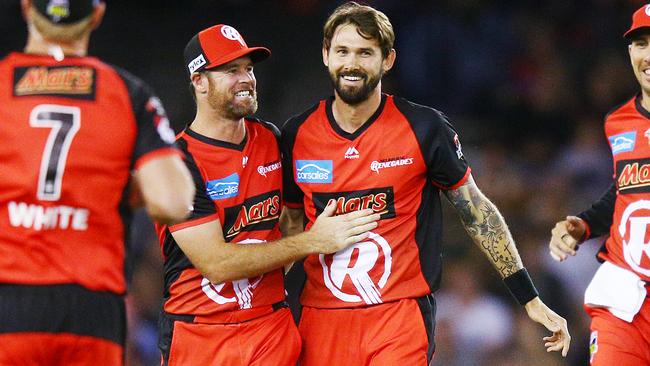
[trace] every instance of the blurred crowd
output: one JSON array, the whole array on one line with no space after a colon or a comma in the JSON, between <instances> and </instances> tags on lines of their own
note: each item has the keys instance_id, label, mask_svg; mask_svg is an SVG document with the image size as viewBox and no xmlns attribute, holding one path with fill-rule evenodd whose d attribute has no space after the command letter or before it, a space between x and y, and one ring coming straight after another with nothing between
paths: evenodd
<instances>
[{"instance_id":1,"label":"blurred crowd","mask_svg":"<svg viewBox=\"0 0 650 366\"><path fill-rule=\"evenodd\" d=\"M632 97L639 90L630 67L623 33L629 26L631 13L643 2L616 0L567 1L407 0L365 1L387 13L396 29L397 63L384 80L384 90L444 111L459 131L463 148L478 184L500 209L510 227L524 261L547 305L567 319L574 342L567 358L545 353L542 338L548 332L527 319L524 309L515 302L479 250L474 248L451 208L447 206L444 231L444 262L442 290L437 293L436 355L434 365L463 366L482 365L588 365L589 321L581 306L584 290L598 264L594 256L603 239L584 243L576 256L561 264L551 261L547 245L554 222L581 211L605 191L612 179L611 155L603 132L603 118L610 109ZM107 1L108 14L90 49L92 53L134 72L153 86L165 104L177 131L192 119L194 111L182 65L182 50L187 40L200 29L219 22L235 25L252 45L267 45L274 52L270 60L256 67L260 105L258 116L278 124L332 92L320 59L321 23L339 1L309 0L203 0L140 2ZM161 257L158 241L145 214L138 212L133 227L129 308L129 362L131 366L159 364L156 324L162 292ZM24 25L19 21L18 0L0 0L0 54L24 45Z\"/></svg>"}]
</instances>

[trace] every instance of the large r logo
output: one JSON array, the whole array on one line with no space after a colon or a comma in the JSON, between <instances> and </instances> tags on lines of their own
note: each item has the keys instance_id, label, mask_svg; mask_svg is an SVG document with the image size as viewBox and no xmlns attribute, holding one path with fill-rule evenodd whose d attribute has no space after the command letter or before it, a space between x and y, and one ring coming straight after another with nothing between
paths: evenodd
<instances>
[{"instance_id":1,"label":"large r logo","mask_svg":"<svg viewBox=\"0 0 650 366\"><path fill-rule=\"evenodd\" d=\"M392 262L391 247L384 238L377 234L371 232L368 241L357 243L331 256L331 263L327 263L325 255L320 254L319 259L323 269L324 283L334 296L345 302L358 302L363 301L367 304L378 304L382 302L380 289L384 287L391 273ZM383 272L379 279L371 277L371 270L377 267L381 255L383 255ZM346 293L343 289L346 278L350 280L356 290L354 294ZM355 250L358 254L356 261L352 261Z\"/></svg>"},{"instance_id":2,"label":"large r logo","mask_svg":"<svg viewBox=\"0 0 650 366\"><path fill-rule=\"evenodd\" d=\"M650 217L646 216L638 216L632 217L633 213L639 210L650 210L650 200L640 200L629 205L625 210L623 214L618 228L623 244L623 251L626 262L636 271L650 277L650 269L647 267L650 263L650 241L646 241L646 235L650 222ZM625 240L628 224L629 222L629 239ZM646 267L644 268L642 264L644 252L646 257L645 259Z\"/></svg>"}]
</instances>

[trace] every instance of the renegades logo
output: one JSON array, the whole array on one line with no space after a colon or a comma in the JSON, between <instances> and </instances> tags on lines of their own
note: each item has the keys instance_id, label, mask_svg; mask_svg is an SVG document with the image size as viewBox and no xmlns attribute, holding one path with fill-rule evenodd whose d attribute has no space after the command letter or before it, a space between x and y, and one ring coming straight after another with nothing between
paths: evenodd
<instances>
[{"instance_id":1,"label":"renegades logo","mask_svg":"<svg viewBox=\"0 0 650 366\"><path fill-rule=\"evenodd\" d=\"M95 70L89 67L67 66L59 67L16 67L14 70L14 82L13 95L17 97L38 95L55 96L59 96L77 99L91 100L95 100Z\"/></svg>"},{"instance_id":2,"label":"renegades logo","mask_svg":"<svg viewBox=\"0 0 650 366\"><path fill-rule=\"evenodd\" d=\"M381 214L380 219L387 219L396 217L394 206L394 194L392 186L379 188L355 191L326 193L322 192L315 192L311 195L316 209L316 215L319 215L330 200L335 200L337 207L335 214L342 214L354 211L370 208L375 212Z\"/></svg>"},{"instance_id":3,"label":"renegades logo","mask_svg":"<svg viewBox=\"0 0 650 366\"><path fill-rule=\"evenodd\" d=\"M350 246L336 253L327 255L319 254L319 261L323 270L323 280L325 285L335 297L345 302L354 303L379 304L383 302L382 295L382 290L386 285L392 271L392 249L386 239L376 233L370 232L368 239Z\"/></svg>"},{"instance_id":4,"label":"renegades logo","mask_svg":"<svg viewBox=\"0 0 650 366\"><path fill-rule=\"evenodd\" d=\"M279 190L275 190L264 194L249 198L241 205L225 208L224 235L227 242L231 241L238 234L243 231L266 230L272 230L278 221L281 210L281 194Z\"/></svg>"},{"instance_id":5,"label":"renegades logo","mask_svg":"<svg viewBox=\"0 0 650 366\"><path fill-rule=\"evenodd\" d=\"M622 194L650 192L650 159L642 159L638 160L625 160L617 162L617 178L618 190Z\"/></svg>"}]
</instances>

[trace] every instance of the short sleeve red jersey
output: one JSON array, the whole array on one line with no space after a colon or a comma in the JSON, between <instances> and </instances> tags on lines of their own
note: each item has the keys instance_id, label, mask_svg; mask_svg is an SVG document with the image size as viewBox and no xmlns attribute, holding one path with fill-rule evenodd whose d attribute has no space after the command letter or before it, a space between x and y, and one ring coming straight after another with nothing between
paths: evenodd
<instances>
[{"instance_id":1,"label":"short sleeve red jersey","mask_svg":"<svg viewBox=\"0 0 650 366\"><path fill-rule=\"evenodd\" d=\"M91 290L108 291L120 294L125 291L124 266L125 221L128 215L125 193L131 170L146 159L157 154L177 153L171 147L173 135L161 104L141 80L91 57L70 57L58 62L52 57L13 53L0 61L0 141L0 158L2 162L0 190L0 283L43 285L69 283L77 283Z\"/></svg>"},{"instance_id":2,"label":"short sleeve red jersey","mask_svg":"<svg viewBox=\"0 0 650 366\"><path fill-rule=\"evenodd\" d=\"M444 115L434 109L414 104L400 98L383 95L380 107L370 119L354 133L346 133L336 124L331 109L332 99L321 102L303 114L287 121L282 132L282 146L285 176L285 202L290 207L304 207L309 228L329 201L336 201L338 213L370 208L382 214L378 227L371 232L369 239L331 255L311 255L304 262L307 279L301 300L304 305L323 308L355 307L423 296L437 289L440 281L441 211L438 189L451 189L462 185L469 176L470 170L463 156L457 134Z\"/></svg>"},{"instance_id":3,"label":"short sleeve red jersey","mask_svg":"<svg viewBox=\"0 0 650 366\"><path fill-rule=\"evenodd\" d=\"M212 283L193 266L173 238L172 232L216 220L221 224L225 241L235 245L272 241L280 238L279 217L281 212L282 182L281 163L278 142L279 131L272 124L251 119L246 119L246 136L243 142L237 145L209 138L187 129L179 135L177 143L186 152L186 162L196 184L196 193L192 212L186 221L169 227L156 225L164 257L165 285L164 310L169 313L209 317L223 312L247 309L276 303L284 300L283 269L280 268L257 277L216 284Z\"/></svg>"},{"instance_id":4,"label":"short sleeve red jersey","mask_svg":"<svg viewBox=\"0 0 650 366\"><path fill-rule=\"evenodd\" d=\"M605 251L601 251L600 257L636 273L645 281L650 281L650 222L650 113L641 106L639 97L632 99L609 114L605 122L605 130L612 152L617 192L610 235L605 244Z\"/></svg>"}]
</instances>

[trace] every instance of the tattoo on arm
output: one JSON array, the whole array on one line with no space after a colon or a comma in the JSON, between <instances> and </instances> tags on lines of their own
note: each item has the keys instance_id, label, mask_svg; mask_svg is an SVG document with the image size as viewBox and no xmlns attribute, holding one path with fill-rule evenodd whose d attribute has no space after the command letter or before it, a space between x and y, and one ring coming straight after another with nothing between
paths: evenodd
<instances>
[{"instance_id":1,"label":"tattoo on arm","mask_svg":"<svg viewBox=\"0 0 650 366\"><path fill-rule=\"evenodd\" d=\"M466 183L458 189L445 191L445 195L457 211L466 230L473 240L480 248L499 272L502 277L506 277L516 272L523 267L522 263L511 235L503 218L493 203L483 195L476 185L471 176Z\"/></svg>"}]
</instances>

